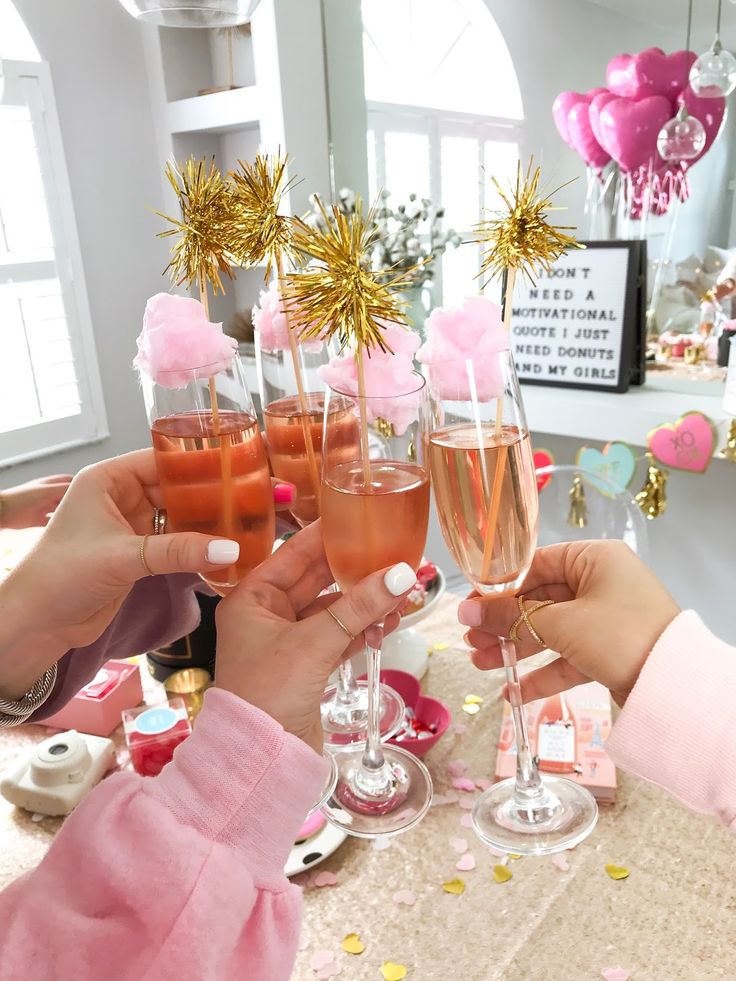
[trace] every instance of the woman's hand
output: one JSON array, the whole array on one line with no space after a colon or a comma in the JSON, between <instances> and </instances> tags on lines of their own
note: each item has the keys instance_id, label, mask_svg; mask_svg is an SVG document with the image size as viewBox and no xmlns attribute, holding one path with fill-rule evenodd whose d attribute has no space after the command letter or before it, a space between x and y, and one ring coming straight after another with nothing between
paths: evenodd
<instances>
[{"instance_id":1,"label":"woman's hand","mask_svg":"<svg viewBox=\"0 0 736 981\"><path fill-rule=\"evenodd\" d=\"M333 581L322 545L319 520L287 541L278 551L247 576L217 607L217 652L215 685L230 691L269 714L285 728L321 753L323 741L319 707L328 677L344 656L355 653L365 645L364 631L384 619L384 633L390 633L399 623L398 607L415 583L415 573L405 562L368 577L342 597L340 593L319 594ZM353 643L337 622L324 610L328 605L355 638Z\"/></svg>"},{"instance_id":2,"label":"woman's hand","mask_svg":"<svg viewBox=\"0 0 736 981\"><path fill-rule=\"evenodd\" d=\"M50 514L56 510L73 479L71 475L53 475L23 483L0 492L0 528L20 529L46 526Z\"/></svg>"},{"instance_id":3,"label":"woman's hand","mask_svg":"<svg viewBox=\"0 0 736 981\"><path fill-rule=\"evenodd\" d=\"M653 573L637 557L626 544L616 541L595 541L554 545L538 550L521 591L527 601L554 599L556 604L535 611L531 622L548 647L562 656L521 678L523 701L532 701L595 679L610 689L619 705L625 701L657 639L679 612L679 608ZM459 606L459 621L471 628L465 636L474 664L483 670L503 667L498 636L507 636L520 611L514 597L495 598L472 595ZM524 658L541 650L524 625L519 628L518 657Z\"/></svg>"}]
</instances>

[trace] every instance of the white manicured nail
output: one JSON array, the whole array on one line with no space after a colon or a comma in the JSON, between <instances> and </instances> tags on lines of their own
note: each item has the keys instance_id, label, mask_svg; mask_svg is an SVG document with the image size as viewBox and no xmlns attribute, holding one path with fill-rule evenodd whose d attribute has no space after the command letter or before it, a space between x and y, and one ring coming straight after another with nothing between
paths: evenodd
<instances>
[{"instance_id":1,"label":"white manicured nail","mask_svg":"<svg viewBox=\"0 0 736 981\"><path fill-rule=\"evenodd\" d=\"M240 552L240 544L236 541L224 539L220 540L214 540L209 543L206 554L207 560L210 564L225 565L234 564L238 560Z\"/></svg>"},{"instance_id":2,"label":"white manicured nail","mask_svg":"<svg viewBox=\"0 0 736 981\"><path fill-rule=\"evenodd\" d=\"M406 563L399 563L388 570L384 577L384 582L391 595L398 596L405 592L413 587L416 581L416 574L412 567Z\"/></svg>"}]
</instances>

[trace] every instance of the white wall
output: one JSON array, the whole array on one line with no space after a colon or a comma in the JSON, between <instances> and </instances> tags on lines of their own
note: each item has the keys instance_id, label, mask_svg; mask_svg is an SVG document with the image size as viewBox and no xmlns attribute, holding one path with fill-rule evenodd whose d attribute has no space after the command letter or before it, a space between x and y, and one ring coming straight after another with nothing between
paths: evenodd
<instances>
[{"instance_id":1,"label":"white wall","mask_svg":"<svg viewBox=\"0 0 736 981\"><path fill-rule=\"evenodd\" d=\"M115 0L15 0L16 6L33 37L43 59L50 63L64 144L111 435L105 442L10 469L3 474L3 484L18 482L42 473L76 470L89 462L142 446L149 441L142 401L131 365L146 298L167 285L160 275L166 263L166 245L154 237L162 223L150 210L161 206L161 186L139 26Z\"/></svg>"}]
</instances>

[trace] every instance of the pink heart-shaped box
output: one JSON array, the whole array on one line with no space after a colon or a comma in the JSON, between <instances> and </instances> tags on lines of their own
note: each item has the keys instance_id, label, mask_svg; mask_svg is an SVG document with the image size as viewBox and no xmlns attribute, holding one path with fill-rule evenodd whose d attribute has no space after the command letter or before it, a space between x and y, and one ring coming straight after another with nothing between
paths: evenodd
<instances>
[{"instance_id":1,"label":"pink heart-shaped box","mask_svg":"<svg viewBox=\"0 0 736 981\"><path fill-rule=\"evenodd\" d=\"M705 473L711 461L715 436L713 427L709 419L700 412L694 411L686 414L673 424L663 424L650 432L648 438L648 447L656 459L667 467L698 473Z\"/></svg>"},{"instance_id":2,"label":"pink heart-shaped box","mask_svg":"<svg viewBox=\"0 0 736 981\"><path fill-rule=\"evenodd\" d=\"M449 708L439 700L422 694L419 682L413 675L403 671L386 669L380 673L381 681L399 693L407 706L413 709L417 718L426 725L436 724L436 732L422 739L403 739L400 743L393 739L389 740L391 744L406 749L419 758L436 745L451 723L451 714Z\"/></svg>"}]
</instances>

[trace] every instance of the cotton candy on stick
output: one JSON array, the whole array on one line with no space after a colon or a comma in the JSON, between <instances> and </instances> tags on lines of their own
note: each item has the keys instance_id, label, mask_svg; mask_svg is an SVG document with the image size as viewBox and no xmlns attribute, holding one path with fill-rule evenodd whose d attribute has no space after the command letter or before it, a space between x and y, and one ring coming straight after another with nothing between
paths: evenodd
<instances>
[{"instance_id":1,"label":"cotton candy on stick","mask_svg":"<svg viewBox=\"0 0 736 981\"><path fill-rule=\"evenodd\" d=\"M515 185L507 193L495 178L491 179L506 208L475 226L475 241L485 247L480 276L507 274L504 295L504 326L510 328L513 289L517 272L521 272L533 285L538 267L549 271L553 262L569 249L583 247L569 234L570 226L555 226L549 223L547 213L552 210L561 210L551 205L551 194L540 191L541 170L530 161L525 174L519 161ZM493 554L507 454L507 447L502 441L503 402L499 397L496 412L495 436L500 445L488 511L481 576L484 581L488 579Z\"/></svg>"}]
</instances>

